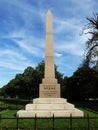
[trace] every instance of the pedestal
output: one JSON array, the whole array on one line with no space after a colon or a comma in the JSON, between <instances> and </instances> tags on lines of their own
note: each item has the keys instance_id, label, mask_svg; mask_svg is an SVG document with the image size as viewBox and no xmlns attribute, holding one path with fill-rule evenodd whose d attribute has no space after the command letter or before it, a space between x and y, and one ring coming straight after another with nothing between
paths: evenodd
<instances>
[{"instance_id":1,"label":"pedestal","mask_svg":"<svg viewBox=\"0 0 98 130\"><path fill-rule=\"evenodd\" d=\"M76 117L82 117L84 116L83 112L78 109L76 109L74 105L67 102L67 100L63 98L38 98L33 100L33 104L28 104L25 106L25 110L21 110L17 112L17 116L20 117L36 117L34 116L42 118L46 117L44 118L49 118L54 116L55 117L71 117L69 116Z\"/></svg>"}]
</instances>

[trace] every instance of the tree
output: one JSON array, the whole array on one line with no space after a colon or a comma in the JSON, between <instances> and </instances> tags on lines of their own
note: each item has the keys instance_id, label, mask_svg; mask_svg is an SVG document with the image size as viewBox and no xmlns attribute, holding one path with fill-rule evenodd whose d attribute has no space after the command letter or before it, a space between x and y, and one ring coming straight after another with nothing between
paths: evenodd
<instances>
[{"instance_id":1,"label":"tree","mask_svg":"<svg viewBox=\"0 0 98 130\"><path fill-rule=\"evenodd\" d=\"M42 78L44 78L44 61L41 62L37 65L35 69L31 67L30 66L26 68L22 74L16 74L15 78L11 80L8 84L3 87L1 91L3 91L0 93L10 97L16 97L29 99L33 98L37 98L39 95L39 85L42 81ZM57 77L59 82L61 83L63 79L63 75L59 72L57 71L57 67L56 69L56 77Z\"/></svg>"},{"instance_id":2,"label":"tree","mask_svg":"<svg viewBox=\"0 0 98 130\"><path fill-rule=\"evenodd\" d=\"M94 69L84 65L84 66L79 67L74 73L72 77L68 78L66 83L67 83L66 91L65 95L66 93L66 98L71 101L73 100L77 101L81 101L88 100L91 98L98 98L98 86L97 88L98 80L98 71L94 70Z\"/></svg>"},{"instance_id":3,"label":"tree","mask_svg":"<svg viewBox=\"0 0 98 130\"><path fill-rule=\"evenodd\" d=\"M67 92L68 88L68 81L69 77L65 76L64 76L61 83L61 97L66 98L68 97L66 96L70 94L70 93L68 90Z\"/></svg>"},{"instance_id":4,"label":"tree","mask_svg":"<svg viewBox=\"0 0 98 130\"><path fill-rule=\"evenodd\" d=\"M88 24L84 27L85 28L83 29L89 31L86 33L91 35L89 36L91 36L86 43L86 56L85 63L92 67L93 67L98 70L98 13L92 15L94 16L90 18L87 18L88 22Z\"/></svg>"},{"instance_id":5,"label":"tree","mask_svg":"<svg viewBox=\"0 0 98 130\"><path fill-rule=\"evenodd\" d=\"M31 78L32 77L35 70L35 69L30 66L28 67L24 70L24 71L23 75L26 76L27 76Z\"/></svg>"}]
</instances>

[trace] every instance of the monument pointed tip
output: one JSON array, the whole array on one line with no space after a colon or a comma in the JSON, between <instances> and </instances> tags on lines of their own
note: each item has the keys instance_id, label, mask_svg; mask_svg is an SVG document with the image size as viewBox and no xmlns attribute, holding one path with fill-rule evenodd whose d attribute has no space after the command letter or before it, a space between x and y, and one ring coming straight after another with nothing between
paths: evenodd
<instances>
[{"instance_id":1,"label":"monument pointed tip","mask_svg":"<svg viewBox=\"0 0 98 130\"><path fill-rule=\"evenodd\" d=\"M48 9L47 14L51 14L51 11L49 10Z\"/></svg>"}]
</instances>

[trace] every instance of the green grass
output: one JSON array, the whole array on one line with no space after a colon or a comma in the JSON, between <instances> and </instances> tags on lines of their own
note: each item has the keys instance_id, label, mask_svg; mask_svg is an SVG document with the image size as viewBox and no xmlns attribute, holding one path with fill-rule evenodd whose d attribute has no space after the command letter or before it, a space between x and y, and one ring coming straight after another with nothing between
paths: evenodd
<instances>
[{"instance_id":1,"label":"green grass","mask_svg":"<svg viewBox=\"0 0 98 130\"><path fill-rule=\"evenodd\" d=\"M3 112L2 111L1 116L3 118L15 118L15 113L16 115L17 110L7 110Z\"/></svg>"},{"instance_id":2,"label":"green grass","mask_svg":"<svg viewBox=\"0 0 98 130\"><path fill-rule=\"evenodd\" d=\"M83 111L85 116L89 115L89 117L98 117L98 114L94 113L96 112L90 112L92 111L85 109L81 108L79 109Z\"/></svg>"},{"instance_id":3,"label":"green grass","mask_svg":"<svg viewBox=\"0 0 98 130\"><path fill-rule=\"evenodd\" d=\"M70 128L70 118L63 118L61 119L56 119L54 120L54 124L55 128ZM18 123L19 128L34 128L35 120L33 119L20 119L19 118ZM37 128L52 128L53 123L52 120L53 119L37 119ZM94 113L84 109L80 109L83 111L84 111L85 115L85 117L87 117L88 113L89 115L89 117L93 119L88 120L90 121L90 126L93 127L98 127L98 118L94 119L92 118L94 117L98 117L98 114ZM88 126L88 122L87 118L80 118L79 119L75 118L73 119L72 120L72 126L75 127L86 127ZM6 128L13 127L15 128L17 125L17 119L2 119L0 122L0 127L6 127L4 126L8 127ZM6 111L1 114L2 118L15 118L15 113L16 115L17 110L10 110Z\"/></svg>"}]
</instances>

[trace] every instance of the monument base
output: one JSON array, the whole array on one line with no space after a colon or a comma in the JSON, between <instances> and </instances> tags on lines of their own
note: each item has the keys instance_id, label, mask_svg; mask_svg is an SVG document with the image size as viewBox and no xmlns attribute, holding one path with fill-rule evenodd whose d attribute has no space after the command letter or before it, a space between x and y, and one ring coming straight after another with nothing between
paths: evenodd
<instances>
[{"instance_id":1,"label":"monument base","mask_svg":"<svg viewBox=\"0 0 98 130\"><path fill-rule=\"evenodd\" d=\"M25 110L20 110L17 112L17 116L20 117L36 117L34 116L42 118L47 117L45 118L53 117L54 114L54 117L71 117L69 116L76 117L83 117L84 115L84 113L78 109L76 109L74 105L67 102L67 100L63 98L37 98L33 100L33 104L28 104L25 106Z\"/></svg>"},{"instance_id":2,"label":"monument base","mask_svg":"<svg viewBox=\"0 0 98 130\"><path fill-rule=\"evenodd\" d=\"M56 84L58 83L54 84L40 84L39 97L44 98L49 98L53 97L56 98L60 98L60 84Z\"/></svg>"}]
</instances>

